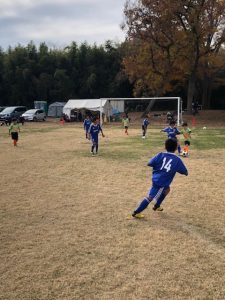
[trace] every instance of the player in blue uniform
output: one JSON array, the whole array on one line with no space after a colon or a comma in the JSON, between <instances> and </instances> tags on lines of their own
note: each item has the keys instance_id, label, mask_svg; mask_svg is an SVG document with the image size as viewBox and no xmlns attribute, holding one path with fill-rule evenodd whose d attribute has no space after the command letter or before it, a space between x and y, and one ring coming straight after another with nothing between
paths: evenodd
<instances>
[{"instance_id":1,"label":"player in blue uniform","mask_svg":"<svg viewBox=\"0 0 225 300\"><path fill-rule=\"evenodd\" d=\"M178 146L177 144L178 153L181 154L181 148L179 143L177 139L177 135L181 134L181 133L176 127L176 122L172 120L171 122L170 120L170 126L165 128L160 131L162 132L166 132L168 137L168 138L172 138L177 140L177 142Z\"/></svg>"},{"instance_id":2,"label":"player in blue uniform","mask_svg":"<svg viewBox=\"0 0 225 300\"><path fill-rule=\"evenodd\" d=\"M142 218L145 216L141 212L146 209L150 202L154 201L155 205L153 206L153 210L163 211L162 207L160 206L162 202L168 194L170 190L170 185L174 177L177 172L184 175L188 175L187 169L182 161L175 153L177 146L177 140L171 138L166 140L165 145L167 152L160 152L155 156L148 162L148 166L153 167L152 182L152 186L149 192L149 195L143 199L139 205L132 214L133 217L138 218Z\"/></svg>"},{"instance_id":3,"label":"player in blue uniform","mask_svg":"<svg viewBox=\"0 0 225 300\"><path fill-rule=\"evenodd\" d=\"M146 131L147 133L147 128L150 123L147 114L144 120L143 119L142 127L142 131L143 133L142 138L145 139Z\"/></svg>"},{"instance_id":4,"label":"player in blue uniform","mask_svg":"<svg viewBox=\"0 0 225 300\"><path fill-rule=\"evenodd\" d=\"M94 148L96 155L98 152L98 136L100 131L102 135L103 138L104 136L104 135L101 127L99 123L99 119L98 119L95 117L94 116L91 124L89 128L88 134L89 134L88 138L91 139L92 143L91 150L92 155L94 155Z\"/></svg>"},{"instance_id":5,"label":"player in blue uniform","mask_svg":"<svg viewBox=\"0 0 225 300\"><path fill-rule=\"evenodd\" d=\"M88 133L91 123L90 117L87 115L83 123L84 129L86 133L86 139L88 139Z\"/></svg>"}]
</instances>

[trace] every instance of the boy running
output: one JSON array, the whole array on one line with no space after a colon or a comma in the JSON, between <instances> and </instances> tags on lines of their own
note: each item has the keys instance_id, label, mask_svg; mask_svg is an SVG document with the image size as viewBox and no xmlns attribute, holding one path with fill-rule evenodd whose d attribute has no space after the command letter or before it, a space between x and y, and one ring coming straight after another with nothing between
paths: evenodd
<instances>
[{"instance_id":1,"label":"boy running","mask_svg":"<svg viewBox=\"0 0 225 300\"><path fill-rule=\"evenodd\" d=\"M129 120L128 116L124 116L122 120L124 127L125 130L125 134L129 135L128 134L129 122Z\"/></svg>"},{"instance_id":2,"label":"boy running","mask_svg":"<svg viewBox=\"0 0 225 300\"><path fill-rule=\"evenodd\" d=\"M135 218L142 218L145 216L141 212L146 209L150 202L154 200L155 204L152 209L156 211L161 211L164 209L160 206L163 201L170 191L170 185L174 177L177 172L187 176L188 172L184 164L180 158L175 154L177 147L177 140L171 138L166 140L165 144L165 148L168 152L161 152L159 153L149 161L148 166L153 167L152 182L152 186L147 197L144 198L139 205L131 215Z\"/></svg>"},{"instance_id":3,"label":"boy running","mask_svg":"<svg viewBox=\"0 0 225 300\"><path fill-rule=\"evenodd\" d=\"M13 142L14 146L17 146L19 131L20 133L20 128L18 122L17 124L17 119L13 119L12 121L14 122L10 125L9 130L9 135L11 135Z\"/></svg>"},{"instance_id":4,"label":"boy running","mask_svg":"<svg viewBox=\"0 0 225 300\"><path fill-rule=\"evenodd\" d=\"M176 122L172 120L171 122L170 120L170 126L165 128L160 131L162 132L166 132L169 139L171 138L177 140L177 145L178 143L177 150L178 148L178 153L181 154L181 148L179 143L177 139L177 135L181 134L181 133L176 127Z\"/></svg>"},{"instance_id":5,"label":"boy running","mask_svg":"<svg viewBox=\"0 0 225 300\"><path fill-rule=\"evenodd\" d=\"M183 150L187 153L187 157L189 154L189 150L191 135L191 130L192 129L188 128L188 126L187 122L185 122L182 124L183 130L182 128L181 133L183 134L185 141L184 139L184 143L185 145Z\"/></svg>"},{"instance_id":6,"label":"boy running","mask_svg":"<svg viewBox=\"0 0 225 300\"><path fill-rule=\"evenodd\" d=\"M93 117L93 120L89 128L88 135L88 139L91 139L92 143L91 150L91 154L94 155L94 148L96 155L98 152L98 136L100 131L102 135L103 138L104 136L104 135L101 127L99 123L99 119L98 119L95 117Z\"/></svg>"},{"instance_id":7,"label":"boy running","mask_svg":"<svg viewBox=\"0 0 225 300\"><path fill-rule=\"evenodd\" d=\"M88 139L88 133L91 123L90 117L87 115L85 119L83 124L85 132L86 132L86 139Z\"/></svg>"},{"instance_id":8,"label":"boy running","mask_svg":"<svg viewBox=\"0 0 225 300\"><path fill-rule=\"evenodd\" d=\"M147 114L144 120L143 119L142 127L142 131L143 133L142 138L145 139L147 131L147 128L149 124L150 124L148 115Z\"/></svg>"}]
</instances>

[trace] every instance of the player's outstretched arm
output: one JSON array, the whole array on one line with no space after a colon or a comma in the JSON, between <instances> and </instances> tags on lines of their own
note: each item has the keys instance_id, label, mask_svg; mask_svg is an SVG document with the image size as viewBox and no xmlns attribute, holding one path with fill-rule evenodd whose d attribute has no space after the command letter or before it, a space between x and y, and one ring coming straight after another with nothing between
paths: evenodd
<instances>
[{"instance_id":1,"label":"player's outstretched arm","mask_svg":"<svg viewBox=\"0 0 225 300\"><path fill-rule=\"evenodd\" d=\"M177 172L183 175L188 176L188 171L186 167L180 158L179 167L179 168Z\"/></svg>"},{"instance_id":2,"label":"player's outstretched arm","mask_svg":"<svg viewBox=\"0 0 225 300\"><path fill-rule=\"evenodd\" d=\"M180 135L181 133L176 127L176 135Z\"/></svg>"}]
</instances>

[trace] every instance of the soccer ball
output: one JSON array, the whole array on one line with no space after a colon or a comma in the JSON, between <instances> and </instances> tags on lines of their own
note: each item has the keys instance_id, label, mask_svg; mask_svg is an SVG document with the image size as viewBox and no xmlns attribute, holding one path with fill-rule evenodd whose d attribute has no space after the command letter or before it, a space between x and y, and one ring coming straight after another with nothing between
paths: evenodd
<instances>
[{"instance_id":1,"label":"soccer ball","mask_svg":"<svg viewBox=\"0 0 225 300\"><path fill-rule=\"evenodd\" d=\"M204 125L203 130L204 130L208 127L206 127Z\"/></svg>"},{"instance_id":2,"label":"soccer ball","mask_svg":"<svg viewBox=\"0 0 225 300\"><path fill-rule=\"evenodd\" d=\"M186 151L182 151L182 155L183 157L187 157L188 156L188 152Z\"/></svg>"}]
</instances>

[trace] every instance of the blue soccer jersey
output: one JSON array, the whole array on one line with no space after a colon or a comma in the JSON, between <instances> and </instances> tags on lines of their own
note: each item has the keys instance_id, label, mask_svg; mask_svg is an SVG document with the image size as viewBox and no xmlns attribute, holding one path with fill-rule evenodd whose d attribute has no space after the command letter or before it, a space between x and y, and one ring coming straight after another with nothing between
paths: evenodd
<instances>
[{"instance_id":1,"label":"blue soccer jersey","mask_svg":"<svg viewBox=\"0 0 225 300\"><path fill-rule=\"evenodd\" d=\"M89 129L91 124L91 120L89 119L85 119L84 122L83 126L84 124L84 131L85 129L87 133Z\"/></svg>"},{"instance_id":2,"label":"blue soccer jersey","mask_svg":"<svg viewBox=\"0 0 225 300\"><path fill-rule=\"evenodd\" d=\"M92 140L97 141L98 141L98 135L101 130L102 132L102 129L100 125L98 124L96 124L92 123L89 128L89 131L88 132L90 133Z\"/></svg>"},{"instance_id":3,"label":"blue soccer jersey","mask_svg":"<svg viewBox=\"0 0 225 300\"><path fill-rule=\"evenodd\" d=\"M152 178L153 186L162 187L169 187L176 173L177 172L184 175L188 176L188 172L183 162L178 156L173 153L167 152L163 152L159 153L149 161L148 166L152 167L153 169L153 173Z\"/></svg>"},{"instance_id":4,"label":"blue soccer jersey","mask_svg":"<svg viewBox=\"0 0 225 300\"><path fill-rule=\"evenodd\" d=\"M143 121L142 125L143 125L146 129L149 124L150 124L147 118L146 117Z\"/></svg>"},{"instance_id":5,"label":"blue soccer jersey","mask_svg":"<svg viewBox=\"0 0 225 300\"><path fill-rule=\"evenodd\" d=\"M172 128L174 127L167 127L162 130L162 131L167 133L169 139L170 138L175 138L176 140L176 135L179 135L180 133L180 132L176 127Z\"/></svg>"}]
</instances>

